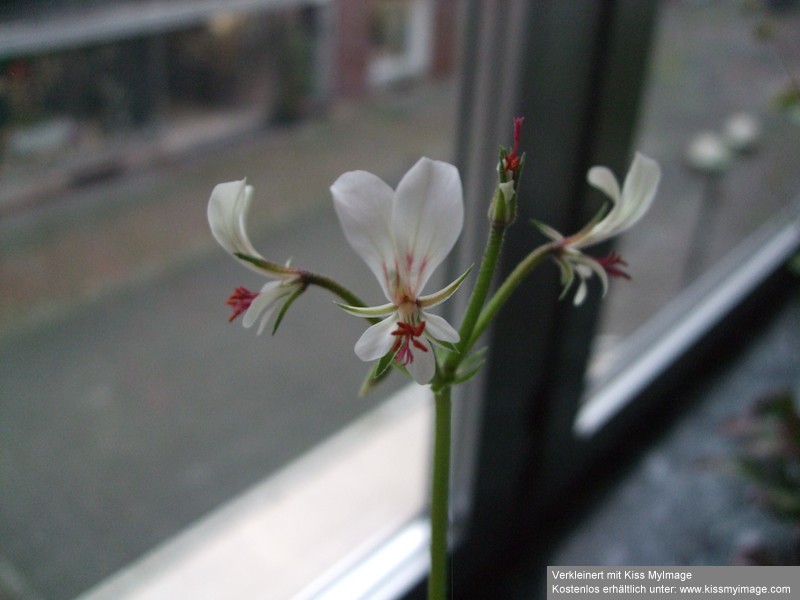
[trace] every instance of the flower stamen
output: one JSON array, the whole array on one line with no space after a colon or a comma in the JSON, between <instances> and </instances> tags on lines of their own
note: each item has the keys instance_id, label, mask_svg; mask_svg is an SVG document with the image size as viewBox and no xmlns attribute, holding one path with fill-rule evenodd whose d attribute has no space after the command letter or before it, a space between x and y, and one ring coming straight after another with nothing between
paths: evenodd
<instances>
[{"instance_id":1,"label":"flower stamen","mask_svg":"<svg viewBox=\"0 0 800 600\"><path fill-rule=\"evenodd\" d=\"M517 170L519 169L521 160L518 151L522 125L525 117L516 117L514 120L513 146L511 152L506 155L503 161L502 169L504 173L512 172L513 176L516 176Z\"/></svg>"},{"instance_id":2,"label":"flower stamen","mask_svg":"<svg viewBox=\"0 0 800 600\"><path fill-rule=\"evenodd\" d=\"M630 280L631 276L620 267L627 267L628 263L618 254L612 251L609 255L603 258L596 259L596 262L601 265L606 272L613 277L618 277Z\"/></svg>"},{"instance_id":3,"label":"flower stamen","mask_svg":"<svg viewBox=\"0 0 800 600\"><path fill-rule=\"evenodd\" d=\"M396 360L404 366L413 363L414 359L412 347L424 352L428 352L428 348L417 339L422 336L427 322L423 321L415 326L402 321L397 323L397 328L390 334L397 337L391 350L395 355Z\"/></svg>"},{"instance_id":4,"label":"flower stamen","mask_svg":"<svg viewBox=\"0 0 800 600\"><path fill-rule=\"evenodd\" d=\"M242 286L238 286L225 303L233 309L233 314L229 317L228 322L232 322L249 308L255 298L258 297L259 293L249 291L249 290Z\"/></svg>"}]
</instances>

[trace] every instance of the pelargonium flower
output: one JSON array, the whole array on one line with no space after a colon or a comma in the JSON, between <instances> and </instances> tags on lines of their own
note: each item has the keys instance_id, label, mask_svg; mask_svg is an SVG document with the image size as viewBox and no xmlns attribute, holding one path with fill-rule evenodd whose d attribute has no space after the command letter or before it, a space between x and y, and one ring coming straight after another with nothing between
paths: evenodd
<instances>
[{"instance_id":1,"label":"pelargonium flower","mask_svg":"<svg viewBox=\"0 0 800 600\"><path fill-rule=\"evenodd\" d=\"M432 343L457 343L460 335L445 319L426 310L450 298L466 277L466 273L439 292L422 296L421 292L432 274L454 246L463 226L463 204L461 183L457 168L447 163L422 157L404 176L395 191L374 174L364 171L346 172L331 185L334 206L347 240L377 278L388 303L380 306L365 308L341 305L343 309L356 316L385 318L367 329L355 344L355 354L364 361L374 361L388 356L404 366L419 384L429 383L435 374L436 364Z\"/></svg>"},{"instance_id":2,"label":"pelargonium flower","mask_svg":"<svg viewBox=\"0 0 800 600\"><path fill-rule=\"evenodd\" d=\"M624 232L638 222L649 209L658 187L661 171L657 162L637 152L627 175L621 191L617 180L611 170L603 166L592 167L587 174L587 180L591 185L605 193L612 200L613 206L606 215L603 209L584 229L566 238L549 226L540 223L536 224L545 235L556 242L558 250L554 256L560 268L565 294L576 276L580 279L574 299L574 305L582 304L587 292L586 280L594 273L600 280L605 294L608 284L608 275L630 278L619 266L627 266L620 256L614 253L600 260L583 254L583 249L607 240Z\"/></svg>"},{"instance_id":3,"label":"pelargonium flower","mask_svg":"<svg viewBox=\"0 0 800 600\"><path fill-rule=\"evenodd\" d=\"M208 206L207 215L212 234L220 245L246 267L274 279L266 283L259 292L252 292L241 286L236 289L226 303L234 309L229 322L244 312L243 325L248 328L261 318L258 333L260 334L278 306L291 300L303 291L303 284L299 272L286 266L281 266L267 261L255 250L249 239L245 225L252 198L253 187L246 184L246 180L218 184L212 191Z\"/></svg>"}]
</instances>

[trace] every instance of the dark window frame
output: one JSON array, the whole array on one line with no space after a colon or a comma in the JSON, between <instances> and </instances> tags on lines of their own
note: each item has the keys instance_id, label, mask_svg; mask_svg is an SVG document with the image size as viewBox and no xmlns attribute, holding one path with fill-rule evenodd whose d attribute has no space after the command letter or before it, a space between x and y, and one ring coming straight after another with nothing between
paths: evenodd
<instances>
[{"instance_id":1,"label":"dark window frame","mask_svg":"<svg viewBox=\"0 0 800 600\"><path fill-rule=\"evenodd\" d=\"M648 370L635 364L614 374L617 379L632 373L636 383L613 413L604 416L591 433L576 434L576 421L585 393L585 374L601 301L595 294L578 311L568 302L559 302L558 270L546 266L524 283L493 325L487 363L481 378L463 391L457 401L453 507L453 589L459 598L514 597L514 581L568 524L558 518L578 490L587 496L599 481L597 466L615 456L619 443L656 413L688 376L701 370L708 350L724 341L739 317L765 298L785 279L784 263L800 248L800 207L797 203L760 230L727 260L723 260L661 312L654 325L630 341L628 353L633 357L652 347L663 333L686 321L686 314L707 313L690 327L676 348ZM527 154L518 222L508 233L500 276L505 274L535 246L537 238L527 220L536 217L563 231L575 231L590 217L585 174L590 166L603 163L622 175L628 167L658 9L657 0L606 0L597 3L511 0L489 3L473 0L466 5L460 123L456 154L467 196L468 220L453 273L478 260L486 229L485 212L492 191L497 145L510 143L512 117L526 116L521 146ZM421 584L405 597L409 600L425 598Z\"/></svg>"}]
</instances>

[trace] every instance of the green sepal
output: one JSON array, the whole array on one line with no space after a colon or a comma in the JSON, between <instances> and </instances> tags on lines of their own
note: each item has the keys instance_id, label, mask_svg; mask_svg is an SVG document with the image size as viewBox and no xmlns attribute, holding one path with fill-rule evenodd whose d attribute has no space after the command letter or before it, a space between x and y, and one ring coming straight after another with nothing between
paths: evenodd
<instances>
[{"instance_id":1,"label":"green sepal","mask_svg":"<svg viewBox=\"0 0 800 600\"><path fill-rule=\"evenodd\" d=\"M349 314L359 317L371 318L380 317L385 317L395 312L397 307L392 303L388 303L383 305L370 307L354 306L338 302L334 302L337 306Z\"/></svg>"},{"instance_id":2,"label":"green sepal","mask_svg":"<svg viewBox=\"0 0 800 600\"><path fill-rule=\"evenodd\" d=\"M564 236L559 232L550 226L542 222L535 219L530 219L530 223L536 227L546 237L554 241L559 242L564 241Z\"/></svg>"},{"instance_id":3,"label":"green sepal","mask_svg":"<svg viewBox=\"0 0 800 600\"><path fill-rule=\"evenodd\" d=\"M391 363L385 366L382 366L383 358L372 365L359 390L359 397L365 397L370 392L373 387L385 379L391 371L387 368Z\"/></svg>"},{"instance_id":4,"label":"green sepal","mask_svg":"<svg viewBox=\"0 0 800 600\"><path fill-rule=\"evenodd\" d=\"M498 155L498 163L497 168L499 180L501 183L505 183L507 181L505 172L503 166L505 160L508 154L508 150L504 147L500 145Z\"/></svg>"},{"instance_id":5,"label":"green sepal","mask_svg":"<svg viewBox=\"0 0 800 600\"><path fill-rule=\"evenodd\" d=\"M391 351L383 356L376 364L374 377L377 378L384 376L387 372L389 368L392 364L396 353Z\"/></svg>"},{"instance_id":6,"label":"green sepal","mask_svg":"<svg viewBox=\"0 0 800 600\"><path fill-rule=\"evenodd\" d=\"M454 375L453 384L460 384L469 380L477 374L480 369L486 362L485 356L488 351L488 347L484 347L469 355L459 367Z\"/></svg>"},{"instance_id":7,"label":"green sepal","mask_svg":"<svg viewBox=\"0 0 800 600\"><path fill-rule=\"evenodd\" d=\"M556 259L556 262L560 270L560 280L563 290L559 296L559 300L563 300L566 296L573 283L575 276L574 268L569 261L562 259Z\"/></svg>"},{"instance_id":8,"label":"green sepal","mask_svg":"<svg viewBox=\"0 0 800 600\"><path fill-rule=\"evenodd\" d=\"M515 188L516 190L519 186L521 179L526 160L526 153L523 152L521 156L520 155L520 160L518 168L516 173L515 184Z\"/></svg>"},{"instance_id":9,"label":"green sepal","mask_svg":"<svg viewBox=\"0 0 800 600\"><path fill-rule=\"evenodd\" d=\"M297 287L286 299L276 317L272 330L272 335L276 335L275 334L283 318L291 304L305 291L305 286L297 286Z\"/></svg>"},{"instance_id":10,"label":"green sepal","mask_svg":"<svg viewBox=\"0 0 800 600\"><path fill-rule=\"evenodd\" d=\"M447 300L455 293L466 278L470 273L474 265L470 265L464 273L443 289L435 293L419 297L418 302L419 306L423 308L429 308L437 305ZM342 307L346 310L348 308Z\"/></svg>"}]
</instances>

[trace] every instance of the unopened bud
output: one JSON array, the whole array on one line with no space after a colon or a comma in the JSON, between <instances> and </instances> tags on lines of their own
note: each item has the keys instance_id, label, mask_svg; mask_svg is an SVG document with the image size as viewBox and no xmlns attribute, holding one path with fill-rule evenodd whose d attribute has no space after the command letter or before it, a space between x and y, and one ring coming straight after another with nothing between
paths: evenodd
<instances>
[{"instance_id":1,"label":"unopened bud","mask_svg":"<svg viewBox=\"0 0 800 600\"><path fill-rule=\"evenodd\" d=\"M516 192L514 188L514 180L499 183L492 198L488 214L490 221L494 224L505 226L511 225L516 218L517 209Z\"/></svg>"}]
</instances>

